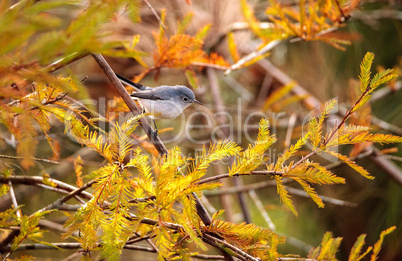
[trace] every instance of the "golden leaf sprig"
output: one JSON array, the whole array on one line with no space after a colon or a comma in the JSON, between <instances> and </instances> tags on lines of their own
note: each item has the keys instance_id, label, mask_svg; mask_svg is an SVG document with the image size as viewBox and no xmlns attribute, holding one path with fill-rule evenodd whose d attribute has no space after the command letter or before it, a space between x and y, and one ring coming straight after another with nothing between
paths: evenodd
<instances>
[{"instance_id":1,"label":"golden leaf sprig","mask_svg":"<svg viewBox=\"0 0 402 261\"><path fill-rule=\"evenodd\" d=\"M198 87L198 81L193 67L212 67L222 69L226 69L229 65L224 58L216 53L207 54L203 49L204 40L211 25L207 25L200 29L195 36L185 34L185 30L192 18L192 14L190 12L182 21L178 23L178 31L174 34L170 36L166 36L166 27L160 26L158 33L154 33L156 47L152 55L153 57L153 66L147 66L141 74L135 77L134 81L138 82L151 71L155 71L159 72L160 69L165 67L170 68L174 68L184 70L186 76L190 84L194 88ZM164 23L166 13L163 9L161 16L162 23Z\"/></svg>"},{"instance_id":2,"label":"golden leaf sprig","mask_svg":"<svg viewBox=\"0 0 402 261\"><path fill-rule=\"evenodd\" d=\"M363 247L365 243L365 234L360 235L357 239L355 243L350 252L348 260L351 261L357 261L361 260L366 256L372 251L374 251L370 257L370 261L375 261L381 248L381 245L384 239L384 237L394 231L397 227L393 226L381 232L379 240L375 243L373 247L369 246L362 254ZM339 237L334 238L332 232L327 232L323 237L322 241L319 247L315 248L309 253L308 257L317 260L339 260L336 258L336 254L339 250L340 244L343 238Z\"/></svg>"}]
</instances>

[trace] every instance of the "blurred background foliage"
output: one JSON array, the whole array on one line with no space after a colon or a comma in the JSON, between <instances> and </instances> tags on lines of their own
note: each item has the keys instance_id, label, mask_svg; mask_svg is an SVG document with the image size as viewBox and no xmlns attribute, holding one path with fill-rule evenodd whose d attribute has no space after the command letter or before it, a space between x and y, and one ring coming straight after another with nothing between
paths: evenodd
<instances>
[{"instance_id":1,"label":"blurred background foliage","mask_svg":"<svg viewBox=\"0 0 402 261\"><path fill-rule=\"evenodd\" d=\"M297 97L286 107L284 101L296 95L290 91L263 111L272 94L284 85L273 75L269 74L259 62L224 75L223 70L214 70L207 66L187 65L195 79L185 75L183 68L154 67L156 42L162 26L158 18L163 19L164 34L169 37L181 31L193 37L210 24L202 48L212 64L225 65L212 59L211 53L216 53L232 65L234 61L228 49L228 33L231 32L241 58L261 46L261 39L255 36L247 26L242 9L242 0L193 0L138 1L91 1L91 6L85 1L40 1L28 8L17 18L6 12L14 1L1 1L0 42L0 85L4 87L10 78L17 83L24 81L55 81L45 71L41 74L36 73L38 68L52 68L52 63L64 57L61 64L68 64L75 53L98 52L104 54L114 71L126 77L139 80L142 85L150 86L183 84L189 86L193 82L197 99L204 103L205 107L192 106L186 111L187 119L195 110L213 116L210 127L194 127L188 130L193 140L204 141L196 144L185 134L165 144L168 148L178 145L182 147L184 154L191 155L211 140L225 138L230 134L222 125L230 118L213 115L223 109L233 115L234 125L232 139L245 147L249 142L246 138L241 123L251 112L281 113L278 121L270 123L279 140L271 155L278 155L286 149L291 118L296 121L291 138L293 144L301 134L301 124L311 109L302 102L307 96ZM368 245L373 245L381 231L393 225L399 228L388 236L380 260L396 260L401 256L402 220L402 187L368 156L356 161L376 177L374 181L365 179L346 166L337 167L334 171L337 175L346 178L346 185L324 186L317 189L320 195L355 203L351 206L328 204L321 210L309 199L292 195L299 213L298 218L282 208L274 185L256 191L278 232L288 237L287 242L279 252L305 255L309 246L317 246L326 231L332 231L334 235L343 237L339 259L345 260L358 235L366 232ZM273 48L266 59L301 86L322 103L337 96L341 105L349 107L355 100L352 78L357 79L360 62L367 51L374 52L376 68L394 68L400 73L402 62L402 7L400 2L392 0L375 1L369 0L361 3L337 32L351 40L351 45L343 45L344 51L320 41L284 41ZM88 56L80 59L53 74L69 76L77 84L86 86L78 92L71 92L70 96L112 120L120 112L126 110L92 58ZM102 159L63 135L64 127L54 122L50 135L58 145L60 154L56 159L63 163L55 167L38 161L31 169L15 168L15 174L38 175L43 172L70 183L75 183L73 162L80 154L84 159L84 170L87 174L102 164ZM387 95L371 103L371 109L364 117L374 117L393 125L393 134L401 135L402 94L400 90L401 82L399 78L390 89ZM36 188L17 188L19 203L25 205L24 212L33 212L41 205L51 203L59 195ZM226 208L226 218L235 222L245 221L238 203L237 194L222 199L213 194L207 197L216 210ZM158 121L162 141L168 141L185 127L179 117L176 121ZM255 202L247 192L242 196L251 214L251 221L263 227L268 226ZM265 13L269 1L252 0L247 2L260 22L270 22ZM35 154L45 158L56 158L39 130L38 145ZM11 146L2 125L1 155L15 155L15 147ZM57 259L71 255L72 251L57 253L44 251L40 255ZM402 146L390 145L385 148L397 147L400 151L391 154L396 164L401 167ZM267 177L244 177L244 184L264 182ZM191 117L190 124L207 125L205 116ZM66 219L61 215L54 215L53 222L60 223ZM220 166L210 170L210 175L222 174ZM0 203L2 209L8 208L10 201L4 198ZM257 124L261 115L251 117L250 124ZM252 127L248 132L254 138L258 129ZM154 260L154 256L146 254L140 260ZM372 120L375 131L385 131ZM7 19L18 21L11 28L7 23ZM153 153L152 147L144 141L143 146ZM286 6L294 5L294 1L281 1ZM342 148L342 153L348 154L353 148ZM122 261L132 254L123 252ZM14 49L6 50L12 41ZM220 100L216 95L214 88L218 88ZM119 114L120 121L128 118ZM327 162L317 156L314 160ZM49 241L55 236L49 232ZM234 186L230 181L224 186ZM55 6L48 11L50 3ZM12 160L4 163L14 165ZM385 147L376 145L380 150ZM61 86L67 90L71 87Z\"/></svg>"}]
</instances>

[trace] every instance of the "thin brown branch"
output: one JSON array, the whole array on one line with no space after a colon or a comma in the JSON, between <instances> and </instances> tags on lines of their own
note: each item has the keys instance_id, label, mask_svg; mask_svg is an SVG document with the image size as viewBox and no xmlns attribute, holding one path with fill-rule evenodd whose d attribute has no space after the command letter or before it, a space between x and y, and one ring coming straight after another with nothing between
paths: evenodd
<instances>
[{"instance_id":1,"label":"thin brown branch","mask_svg":"<svg viewBox=\"0 0 402 261\"><path fill-rule=\"evenodd\" d=\"M65 190L60 188L54 187L47 185L39 183L36 183L35 186L46 189L47 190L56 192L66 194L70 192L70 191Z\"/></svg>"},{"instance_id":2,"label":"thin brown branch","mask_svg":"<svg viewBox=\"0 0 402 261\"><path fill-rule=\"evenodd\" d=\"M392 86L388 85L385 87L377 90L373 93L372 94L370 100L367 102L372 103L373 103L376 101L381 99L390 94L394 94L402 90L402 81L398 81Z\"/></svg>"},{"instance_id":3,"label":"thin brown branch","mask_svg":"<svg viewBox=\"0 0 402 261\"><path fill-rule=\"evenodd\" d=\"M265 53L271 50L285 40L274 40L268 43L260 49L256 51L252 52L244 57L234 64L229 67L225 72L226 75L239 68L248 62L258 57L260 57Z\"/></svg>"},{"instance_id":4,"label":"thin brown branch","mask_svg":"<svg viewBox=\"0 0 402 261\"><path fill-rule=\"evenodd\" d=\"M151 245L151 247L156 251L154 252L159 253L159 250L158 249L152 241L152 240L148 238L148 239L145 240Z\"/></svg>"},{"instance_id":5,"label":"thin brown branch","mask_svg":"<svg viewBox=\"0 0 402 261\"><path fill-rule=\"evenodd\" d=\"M10 194L12 202L14 209L16 209L16 214L18 218L21 218L22 214L20 210L18 208L18 204L15 195L13 187L11 181L8 181L9 189ZM5 238L4 237L0 243L0 249L1 249L10 243L15 237L19 235L20 231L21 230L12 230ZM12 253L11 248L5 252L8 252L5 257L4 260L6 260L8 256Z\"/></svg>"},{"instance_id":6,"label":"thin brown branch","mask_svg":"<svg viewBox=\"0 0 402 261\"><path fill-rule=\"evenodd\" d=\"M292 170L294 169L301 164L306 160L310 158L312 156L318 153L319 149L316 149L312 151L308 154L304 156L298 161L293 165L292 165L290 169Z\"/></svg>"},{"instance_id":7,"label":"thin brown branch","mask_svg":"<svg viewBox=\"0 0 402 261\"><path fill-rule=\"evenodd\" d=\"M66 249L81 249L81 245L82 244L73 242L71 243L53 243L54 247L37 243L27 244L21 244L16 250L16 251L35 250L60 250L57 248ZM127 249L143 251L150 252L155 252L154 248L140 246L130 245L125 245L124 248ZM1 248L1 252L6 252L10 250L12 246L7 246L2 249ZM100 243L99 246L101 246Z\"/></svg>"},{"instance_id":8,"label":"thin brown branch","mask_svg":"<svg viewBox=\"0 0 402 261\"><path fill-rule=\"evenodd\" d=\"M58 188L54 188L54 187L42 184L37 183L35 186L43 188L47 190L56 192L64 194L67 194L71 191L67 191L63 189ZM74 198L82 204L86 204L84 203L86 202L77 195L75 195Z\"/></svg>"},{"instance_id":9,"label":"thin brown branch","mask_svg":"<svg viewBox=\"0 0 402 261\"><path fill-rule=\"evenodd\" d=\"M16 197L14 191L13 186L11 181L8 181L9 190L11 199L13 206L16 211L16 214L18 218L21 218L22 214L20 209L19 209Z\"/></svg>"},{"instance_id":10,"label":"thin brown branch","mask_svg":"<svg viewBox=\"0 0 402 261\"><path fill-rule=\"evenodd\" d=\"M224 256L224 260L234 260L232 256L226 253L222 246L214 241L214 240L209 239L205 237L202 237L202 240L206 243L216 248L222 252ZM245 260L244 258L240 258L238 259Z\"/></svg>"},{"instance_id":11,"label":"thin brown branch","mask_svg":"<svg viewBox=\"0 0 402 261\"><path fill-rule=\"evenodd\" d=\"M333 198L321 195L318 195L323 201L334 205L344 206L353 207L357 207L358 205L357 203L351 202L346 201ZM299 196L309 198L311 197L303 190L296 189L288 186L286 189L289 193Z\"/></svg>"},{"instance_id":12,"label":"thin brown branch","mask_svg":"<svg viewBox=\"0 0 402 261\"><path fill-rule=\"evenodd\" d=\"M351 108L348 111L344 116L341 121L331 132L325 140L324 139L323 146L324 146L328 144L328 143L339 130L345 123L347 119L351 116L354 111L354 109L366 95L370 90L370 86L368 86Z\"/></svg>"},{"instance_id":13,"label":"thin brown branch","mask_svg":"<svg viewBox=\"0 0 402 261\"><path fill-rule=\"evenodd\" d=\"M40 219L38 225L43 228L49 229L60 232L66 232L66 230L62 224L56 223L56 222L45 219ZM78 232L77 235L78 237Z\"/></svg>"},{"instance_id":14,"label":"thin brown branch","mask_svg":"<svg viewBox=\"0 0 402 261\"><path fill-rule=\"evenodd\" d=\"M261 215L264 219L268 226L270 230L275 231L276 229L276 227L262 203L257 194L254 190L251 190L247 193L251 196L250 197L254 202Z\"/></svg>"},{"instance_id":15,"label":"thin brown branch","mask_svg":"<svg viewBox=\"0 0 402 261\"><path fill-rule=\"evenodd\" d=\"M394 125L380 119L372 115L371 116L371 120L372 124L377 126L383 130L393 133L399 136L402 136L402 129L397 126Z\"/></svg>"},{"instance_id":16,"label":"thin brown branch","mask_svg":"<svg viewBox=\"0 0 402 261\"><path fill-rule=\"evenodd\" d=\"M59 208L59 210L68 211L76 211L83 206L81 205L74 205L66 204L62 204Z\"/></svg>"},{"instance_id":17,"label":"thin brown branch","mask_svg":"<svg viewBox=\"0 0 402 261\"><path fill-rule=\"evenodd\" d=\"M63 259L62 261L70 261L77 260L82 256L82 252L79 250L76 251L76 252Z\"/></svg>"},{"instance_id":18,"label":"thin brown branch","mask_svg":"<svg viewBox=\"0 0 402 261\"><path fill-rule=\"evenodd\" d=\"M47 185L47 184L51 183L55 185L55 187L70 192L76 190L77 188L68 184L55 179L49 178L44 179L43 177L39 176L7 176L9 177L0 176L0 183L5 184L6 184L10 181L14 184L34 185L41 184ZM88 200L92 198L92 196L89 192L82 191L78 194L82 197ZM77 193L73 196L78 195Z\"/></svg>"},{"instance_id":19,"label":"thin brown branch","mask_svg":"<svg viewBox=\"0 0 402 261\"><path fill-rule=\"evenodd\" d=\"M165 25L156 11L152 6L147 0L144 0L144 1L150 9L159 22L160 24L163 28L164 29L166 30L166 26Z\"/></svg>"},{"instance_id":20,"label":"thin brown branch","mask_svg":"<svg viewBox=\"0 0 402 261\"><path fill-rule=\"evenodd\" d=\"M255 175L283 175L284 173L285 172L269 171L251 171L253 172L243 173L239 173L229 174L231 173L222 174L207 178L203 179L196 183L198 185L210 182L216 181L222 179L229 178L235 176Z\"/></svg>"},{"instance_id":21,"label":"thin brown branch","mask_svg":"<svg viewBox=\"0 0 402 261\"><path fill-rule=\"evenodd\" d=\"M342 23L346 21L346 20L350 18L350 16L346 16L343 11L339 2L339 0L335 0L335 2L337 6L341 16L341 18L339 22Z\"/></svg>"},{"instance_id":22,"label":"thin brown branch","mask_svg":"<svg viewBox=\"0 0 402 261\"><path fill-rule=\"evenodd\" d=\"M49 250L60 250L57 248L66 249L77 249L81 248L81 244L79 243L53 243L54 247L37 243L34 243L30 244L22 244L14 251L34 250L44 249ZM7 246L3 248L2 247L1 252L5 252L11 250L11 246Z\"/></svg>"},{"instance_id":23,"label":"thin brown branch","mask_svg":"<svg viewBox=\"0 0 402 261\"><path fill-rule=\"evenodd\" d=\"M191 256L198 259L207 260L225 260L225 257L220 255L209 255L199 254L195 254L197 255L193 255Z\"/></svg>"},{"instance_id":24,"label":"thin brown branch","mask_svg":"<svg viewBox=\"0 0 402 261\"><path fill-rule=\"evenodd\" d=\"M370 157L371 160L376 164L386 171L386 172L393 180L399 184L399 186L402 186L402 172L400 168L393 162L387 159L385 155L378 151L374 151L374 152Z\"/></svg>"},{"instance_id":25,"label":"thin brown branch","mask_svg":"<svg viewBox=\"0 0 402 261\"><path fill-rule=\"evenodd\" d=\"M151 247L147 247L135 245L126 245L122 248L127 249L141 251L156 253L157 253L155 249Z\"/></svg>"},{"instance_id":26,"label":"thin brown branch","mask_svg":"<svg viewBox=\"0 0 402 261\"><path fill-rule=\"evenodd\" d=\"M83 58L89 54L87 53L81 54L75 53L69 56L65 57L64 57L47 66L46 69L49 73L54 72L74 62Z\"/></svg>"},{"instance_id":27,"label":"thin brown branch","mask_svg":"<svg viewBox=\"0 0 402 261\"><path fill-rule=\"evenodd\" d=\"M81 249L81 245L82 244L73 242L71 243L52 243L57 247L52 247L52 246L35 243L29 244L21 244L18 249L15 250L17 251L36 250L58 250L58 248L63 249ZM154 248L135 245L130 244L126 244L123 248L125 249L141 251L147 252L156 253L156 250ZM224 260L224 256L214 255L209 255L197 254L192 257L205 260ZM12 246L8 246L2 249L1 248L1 252L6 252L10 250ZM82 253L78 254L82 256Z\"/></svg>"},{"instance_id":28,"label":"thin brown branch","mask_svg":"<svg viewBox=\"0 0 402 261\"><path fill-rule=\"evenodd\" d=\"M168 228L170 229L177 230L183 230L183 227L180 225L174 223L168 222L164 222L163 225ZM141 223L151 225L158 225L159 223L158 221L153 219L147 218L142 218L140 221ZM126 217L127 219L132 220L138 220L140 219L133 214L132 214L128 217Z\"/></svg>"},{"instance_id":29,"label":"thin brown branch","mask_svg":"<svg viewBox=\"0 0 402 261\"><path fill-rule=\"evenodd\" d=\"M134 233L136 234L136 237L133 237L128 240L126 244L131 244L145 240L155 237L155 235L149 235L141 237L138 233Z\"/></svg>"},{"instance_id":30,"label":"thin brown branch","mask_svg":"<svg viewBox=\"0 0 402 261\"><path fill-rule=\"evenodd\" d=\"M57 164L57 165L60 164L58 161L48 160L50 159L39 158L31 157L33 158L29 158L36 161L48 163ZM0 158L11 159L23 159L26 157L16 156L4 155L0 155Z\"/></svg>"},{"instance_id":31,"label":"thin brown branch","mask_svg":"<svg viewBox=\"0 0 402 261\"><path fill-rule=\"evenodd\" d=\"M216 69L221 70L228 70L229 67L216 64L207 63L201 62L191 62L192 65L203 67Z\"/></svg>"},{"instance_id":32,"label":"thin brown branch","mask_svg":"<svg viewBox=\"0 0 402 261\"><path fill-rule=\"evenodd\" d=\"M211 235L207 234L204 233L202 236L203 239L206 239L219 245L224 246L228 248L236 254L236 257L242 260L249 260L256 261L260 261L260 259L252 256L240 249L230 244L224 240L219 239Z\"/></svg>"},{"instance_id":33,"label":"thin brown branch","mask_svg":"<svg viewBox=\"0 0 402 261\"><path fill-rule=\"evenodd\" d=\"M50 204L46 207L38 211L38 212L45 211L53 209L57 209L61 207L63 203L72 198L76 196L81 194L84 190L92 186L96 181L96 179L95 179L72 191L68 194L58 199L54 202Z\"/></svg>"},{"instance_id":34,"label":"thin brown branch","mask_svg":"<svg viewBox=\"0 0 402 261\"><path fill-rule=\"evenodd\" d=\"M296 114L294 113L293 112L289 118L289 126L286 133L286 136L284 145L285 149L287 149L289 148L291 144L291 140L293 131L297 118Z\"/></svg>"},{"instance_id":35,"label":"thin brown branch","mask_svg":"<svg viewBox=\"0 0 402 261\"><path fill-rule=\"evenodd\" d=\"M203 193L206 196L218 196L224 194L235 194L241 192L246 192L252 190L257 190L262 189L267 187L276 186L277 184L275 180L270 180L266 181L250 184L245 185L241 187L236 187L222 188L218 190L207 191ZM282 183L285 183L286 179L285 181L284 179Z\"/></svg>"}]
</instances>

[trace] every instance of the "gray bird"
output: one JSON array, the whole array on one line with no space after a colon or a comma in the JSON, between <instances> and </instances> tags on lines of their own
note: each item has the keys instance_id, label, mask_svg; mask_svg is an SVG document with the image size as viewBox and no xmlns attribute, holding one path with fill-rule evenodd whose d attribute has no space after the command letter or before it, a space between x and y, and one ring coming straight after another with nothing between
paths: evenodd
<instances>
[{"instance_id":1,"label":"gray bird","mask_svg":"<svg viewBox=\"0 0 402 261\"><path fill-rule=\"evenodd\" d=\"M134 87L138 92L131 94L131 98L132 97L139 99L146 111L150 113L156 118L168 119L172 119L177 117L189 106L194 103L197 103L203 105L201 102L197 101L194 94L192 90L185 86L180 85L172 86L168 86L164 85L157 87L152 88L143 86L141 84L135 83L121 76L116 74L120 81L125 84ZM156 125L154 121L155 129Z\"/></svg>"}]
</instances>

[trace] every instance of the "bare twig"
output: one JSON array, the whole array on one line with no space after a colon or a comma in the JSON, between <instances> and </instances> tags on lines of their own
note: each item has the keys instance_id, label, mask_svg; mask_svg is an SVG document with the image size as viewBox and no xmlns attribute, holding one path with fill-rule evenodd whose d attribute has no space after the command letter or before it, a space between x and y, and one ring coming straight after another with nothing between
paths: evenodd
<instances>
[{"instance_id":1,"label":"bare twig","mask_svg":"<svg viewBox=\"0 0 402 261\"><path fill-rule=\"evenodd\" d=\"M276 227L272 220L265 209L261 201L258 196L255 192L254 190L251 190L248 192L252 200L253 200L257 207L260 213L263 217L269 228L273 231L277 230L276 229Z\"/></svg>"},{"instance_id":2,"label":"bare twig","mask_svg":"<svg viewBox=\"0 0 402 261\"><path fill-rule=\"evenodd\" d=\"M357 203L345 201L328 197L321 195L317 195L325 202L330 203L334 205L344 206L353 207L357 207ZM303 197L310 198L310 196L303 190L296 189L288 186L286 189L289 193Z\"/></svg>"},{"instance_id":3,"label":"bare twig","mask_svg":"<svg viewBox=\"0 0 402 261\"><path fill-rule=\"evenodd\" d=\"M308 159L312 156L318 153L319 149L316 149L312 151L308 154L304 156L298 161L293 165L291 166L290 170L293 170L294 169Z\"/></svg>"},{"instance_id":4,"label":"bare twig","mask_svg":"<svg viewBox=\"0 0 402 261\"><path fill-rule=\"evenodd\" d=\"M15 250L17 251L32 250L60 250L57 248L66 249L80 249L81 247L81 243L77 243L73 242L71 243L52 243L55 247L49 246L51 245L46 245L37 243L27 244L22 244ZM132 245L125 245L124 248L127 249L144 251L149 252L155 252L154 248L140 246ZM9 251L11 248L11 246L7 246L0 250L3 252ZM100 243L99 246L101 246Z\"/></svg>"},{"instance_id":5,"label":"bare twig","mask_svg":"<svg viewBox=\"0 0 402 261\"><path fill-rule=\"evenodd\" d=\"M34 186L40 187L46 189L50 191L58 192L59 193L67 194L71 191L67 191L59 188L55 188L51 186L46 185L38 183ZM76 195L76 196L73 197L78 201L83 204L85 204L85 201L80 198L80 197Z\"/></svg>"},{"instance_id":6,"label":"bare twig","mask_svg":"<svg viewBox=\"0 0 402 261\"><path fill-rule=\"evenodd\" d=\"M225 74L228 74L244 65L246 63L258 57L271 50L279 44L285 40L275 40L268 43L263 47L257 51L255 51L244 57L234 64L230 66L230 68L225 71Z\"/></svg>"},{"instance_id":7,"label":"bare twig","mask_svg":"<svg viewBox=\"0 0 402 261\"><path fill-rule=\"evenodd\" d=\"M165 25L156 11L152 6L147 0L144 0L144 1L150 9L159 22L163 28L164 29L166 30L166 26Z\"/></svg>"},{"instance_id":8,"label":"bare twig","mask_svg":"<svg viewBox=\"0 0 402 261\"><path fill-rule=\"evenodd\" d=\"M288 149L290 147L293 130L296 122L297 117L295 113L292 113L289 119L289 126L286 133L286 136L284 145L285 149Z\"/></svg>"},{"instance_id":9,"label":"bare twig","mask_svg":"<svg viewBox=\"0 0 402 261\"><path fill-rule=\"evenodd\" d=\"M155 237L155 235L149 235L141 237L138 233L135 233L136 237L133 237L128 240L126 244L131 244L145 240L149 239L153 237Z\"/></svg>"},{"instance_id":10,"label":"bare twig","mask_svg":"<svg viewBox=\"0 0 402 261\"><path fill-rule=\"evenodd\" d=\"M12 183L10 180L8 183L9 186L9 190L13 206L16 211L16 214L18 218L21 218L22 214L20 209L18 207L17 199L16 199Z\"/></svg>"},{"instance_id":11,"label":"bare twig","mask_svg":"<svg viewBox=\"0 0 402 261\"><path fill-rule=\"evenodd\" d=\"M402 129L394 125L380 119L372 115L371 118L371 120L372 124L377 126L382 129L400 136L402 136Z\"/></svg>"},{"instance_id":12,"label":"bare twig","mask_svg":"<svg viewBox=\"0 0 402 261\"><path fill-rule=\"evenodd\" d=\"M382 153L378 151L374 151L374 152L375 153L370 156L371 160L379 166L389 174L389 176L401 186L402 186L402 172L400 168L393 162L392 161L387 159Z\"/></svg>"},{"instance_id":13,"label":"bare twig","mask_svg":"<svg viewBox=\"0 0 402 261\"><path fill-rule=\"evenodd\" d=\"M235 176L255 175L283 175L284 173L285 172L269 171L250 171L252 172L244 173L239 173L229 174L231 173L222 174L207 178L203 179L198 182L197 181L197 185L215 181L222 179L229 178Z\"/></svg>"},{"instance_id":14,"label":"bare twig","mask_svg":"<svg viewBox=\"0 0 402 261\"><path fill-rule=\"evenodd\" d=\"M363 93L362 93L358 99L354 104L348 111L342 119L340 123L333 129L323 143L323 146L327 145L328 143L338 131L345 123L347 119L351 116L354 111L354 108L359 104L362 99L366 97L366 95L370 90L370 86L367 86L367 87Z\"/></svg>"},{"instance_id":15,"label":"bare twig","mask_svg":"<svg viewBox=\"0 0 402 261\"><path fill-rule=\"evenodd\" d=\"M0 183L5 184L6 184L10 181L14 184L36 185L37 184L45 184L45 185L50 183L54 184L56 188L59 188L66 191L71 191L69 192L76 190L76 187L72 186L68 184L55 179L50 178L46 178L46 181L43 177L39 176L7 176L9 177L0 176ZM92 195L89 193L84 191L80 191L80 193L73 196L78 195L79 195L86 199L91 199Z\"/></svg>"},{"instance_id":16,"label":"bare twig","mask_svg":"<svg viewBox=\"0 0 402 261\"><path fill-rule=\"evenodd\" d=\"M275 180L267 180L269 181L265 181L252 184L248 184L241 187L233 187L225 188L218 190L207 191L203 193L207 196L218 196L224 194L233 194L241 192L246 192L252 190L257 190L262 189L267 187L276 186L277 184ZM284 179L282 183L284 183L290 181L290 179Z\"/></svg>"},{"instance_id":17,"label":"bare twig","mask_svg":"<svg viewBox=\"0 0 402 261\"><path fill-rule=\"evenodd\" d=\"M57 164L57 165L60 164L58 161L48 160L50 159L39 158L31 157L33 158L29 158L36 161L48 163ZM4 155L0 155L0 158L11 159L25 159L25 157L17 156Z\"/></svg>"},{"instance_id":18,"label":"bare twig","mask_svg":"<svg viewBox=\"0 0 402 261\"><path fill-rule=\"evenodd\" d=\"M256 106L258 108L262 108L263 105L267 97L272 86L273 80L272 76L268 74L265 75L265 76L258 95L257 97Z\"/></svg>"},{"instance_id":19,"label":"bare twig","mask_svg":"<svg viewBox=\"0 0 402 261\"><path fill-rule=\"evenodd\" d=\"M236 255L236 257L242 260L250 260L255 261L259 261L261 260L252 256L240 249L228 243L224 240L219 239L208 234L204 233L202 236L203 240L204 238L218 244L226 247L233 251Z\"/></svg>"},{"instance_id":20,"label":"bare twig","mask_svg":"<svg viewBox=\"0 0 402 261\"><path fill-rule=\"evenodd\" d=\"M48 229L49 229L60 232L66 232L66 230L63 225L46 219L40 219L38 224L40 225L38 226L44 227ZM77 235L78 237L78 232Z\"/></svg>"},{"instance_id":21,"label":"bare twig","mask_svg":"<svg viewBox=\"0 0 402 261\"><path fill-rule=\"evenodd\" d=\"M44 249L49 250L58 250L58 248L65 249L77 249L81 248L81 244L79 243L53 243L53 245L57 247L36 243L31 243L33 244L22 244L14 251L34 250ZM2 247L1 252L5 252L11 250L11 246L7 246L3 248Z\"/></svg>"},{"instance_id":22,"label":"bare twig","mask_svg":"<svg viewBox=\"0 0 402 261\"><path fill-rule=\"evenodd\" d=\"M233 208L234 204L234 198L229 195L227 195L221 194L220 199L221 205L222 203L222 208L226 210L225 211L224 213L227 221L234 222L234 215L235 213ZM205 196L204 194L201 199L203 200L203 203L209 211L211 213L216 213L216 210ZM215 164L212 166L214 170L214 173L223 173L224 171L223 165L219 164ZM221 187L220 187L218 191L229 187L229 182L221 182L223 183Z\"/></svg>"},{"instance_id":23,"label":"bare twig","mask_svg":"<svg viewBox=\"0 0 402 261\"><path fill-rule=\"evenodd\" d=\"M313 39L324 35L338 30L340 28L336 27L332 27L330 28L329 28L325 30L321 31L318 33L314 35L310 36L310 39ZM290 41L288 42L292 43L296 42L303 41L306 39L302 37L295 37L297 38L290 39Z\"/></svg>"},{"instance_id":24,"label":"bare twig","mask_svg":"<svg viewBox=\"0 0 402 261\"><path fill-rule=\"evenodd\" d=\"M63 259L62 261L71 261L79 259L82 255L82 252L79 250L69 256Z\"/></svg>"},{"instance_id":25,"label":"bare twig","mask_svg":"<svg viewBox=\"0 0 402 261\"><path fill-rule=\"evenodd\" d=\"M197 255L193 255L191 256L198 259L207 260L225 260L225 257L224 256L216 255L209 255L199 254L195 254Z\"/></svg>"},{"instance_id":26,"label":"bare twig","mask_svg":"<svg viewBox=\"0 0 402 261\"><path fill-rule=\"evenodd\" d=\"M340 22L342 23L346 21L346 20L350 18L349 14L347 17L344 13L342 9L338 0L335 0L336 3L340 13L341 17Z\"/></svg>"},{"instance_id":27,"label":"bare twig","mask_svg":"<svg viewBox=\"0 0 402 261\"><path fill-rule=\"evenodd\" d=\"M69 55L71 56L64 57L54 62L46 67L46 69L49 73L54 72L74 62L83 58L88 55L88 53L78 54L79 53L75 53L73 54Z\"/></svg>"},{"instance_id":28,"label":"bare twig","mask_svg":"<svg viewBox=\"0 0 402 261\"><path fill-rule=\"evenodd\" d=\"M9 190L13 206L16 211L16 214L18 218L21 218L22 214L20 210L19 208L18 210L18 204L15 195L13 187L11 181L8 182L9 188ZM0 249L1 249L13 240L20 232L20 230L13 230L1 241L0 245ZM10 249L6 255L3 260L7 260L7 259L11 254L12 252L11 247Z\"/></svg>"},{"instance_id":29,"label":"bare twig","mask_svg":"<svg viewBox=\"0 0 402 261\"><path fill-rule=\"evenodd\" d=\"M383 88L377 90L373 93L372 93L369 103L373 103L376 101L381 99L390 94L393 94L397 92L402 90L402 81L397 81L395 84L395 86L387 86Z\"/></svg>"},{"instance_id":30,"label":"bare twig","mask_svg":"<svg viewBox=\"0 0 402 261\"><path fill-rule=\"evenodd\" d=\"M126 245L122 248L133 250L143 251L148 252L157 253L155 249L151 247L147 247L135 245Z\"/></svg>"},{"instance_id":31,"label":"bare twig","mask_svg":"<svg viewBox=\"0 0 402 261\"><path fill-rule=\"evenodd\" d=\"M383 157L391 160L396 161L402 162L402 157L400 157L392 155L383 155Z\"/></svg>"},{"instance_id":32,"label":"bare twig","mask_svg":"<svg viewBox=\"0 0 402 261\"><path fill-rule=\"evenodd\" d=\"M66 204L62 204L59 208L59 210L68 211L76 211L83 206L81 205L74 205Z\"/></svg>"},{"instance_id":33,"label":"bare twig","mask_svg":"<svg viewBox=\"0 0 402 261\"><path fill-rule=\"evenodd\" d=\"M227 66L217 65L219 64L214 64L199 62L191 62L192 65L203 67L216 69L221 70L227 70L228 68Z\"/></svg>"},{"instance_id":34,"label":"bare twig","mask_svg":"<svg viewBox=\"0 0 402 261\"><path fill-rule=\"evenodd\" d=\"M72 198L80 194L86 189L92 186L96 181L96 179L95 179L72 191L68 194L58 199L54 202L50 204L46 207L38 211L38 212L42 211L41 212L53 209L57 209L61 207L63 203Z\"/></svg>"},{"instance_id":35,"label":"bare twig","mask_svg":"<svg viewBox=\"0 0 402 261\"><path fill-rule=\"evenodd\" d=\"M147 238L146 240L151 246L155 251L157 253L159 253L159 250L158 249L152 241L151 239Z\"/></svg>"}]
</instances>

